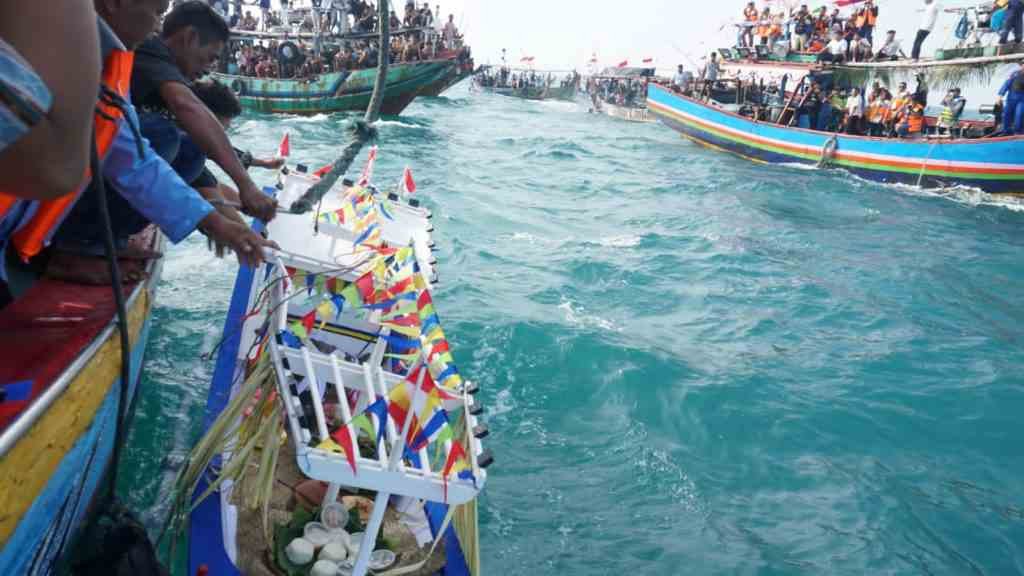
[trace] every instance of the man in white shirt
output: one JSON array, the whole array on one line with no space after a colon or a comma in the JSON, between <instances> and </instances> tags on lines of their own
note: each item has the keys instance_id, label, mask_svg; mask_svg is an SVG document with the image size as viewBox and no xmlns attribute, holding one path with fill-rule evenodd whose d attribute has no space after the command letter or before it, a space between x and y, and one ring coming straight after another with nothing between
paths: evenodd
<instances>
[{"instance_id":1,"label":"man in white shirt","mask_svg":"<svg viewBox=\"0 0 1024 576\"><path fill-rule=\"evenodd\" d=\"M940 8L936 0L924 0L925 6L923 10L923 15L921 25L917 33L912 52L912 57L915 61L919 59L921 50L923 43L932 31L935 25Z\"/></svg>"},{"instance_id":2,"label":"man in white shirt","mask_svg":"<svg viewBox=\"0 0 1024 576\"><path fill-rule=\"evenodd\" d=\"M674 76L673 83L674 86L678 91L682 91L687 83L687 75L685 74L683 65L679 64L676 75Z\"/></svg>"},{"instance_id":3,"label":"man in white shirt","mask_svg":"<svg viewBox=\"0 0 1024 576\"><path fill-rule=\"evenodd\" d=\"M880 61L885 60L895 60L899 58L906 58L905 54L902 52L902 48L899 41L895 39L896 31L894 30L888 30L885 41L883 45L879 50L875 59Z\"/></svg>"},{"instance_id":4,"label":"man in white shirt","mask_svg":"<svg viewBox=\"0 0 1024 576\"><path fill-rule=\"evenodd\" d=\"M831 40L826 47L826 60L834 62L844 62L849 46L847 41L839 34L834 34Z\"/></svg>"}]
</instances>

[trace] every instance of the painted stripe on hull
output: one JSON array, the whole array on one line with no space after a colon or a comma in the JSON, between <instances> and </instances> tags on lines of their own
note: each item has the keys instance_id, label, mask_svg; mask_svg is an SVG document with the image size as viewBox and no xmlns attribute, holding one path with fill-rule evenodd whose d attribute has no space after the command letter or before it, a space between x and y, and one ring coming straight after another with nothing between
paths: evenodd
<instances>
[{"instance_id":1,"label":"painted stripe on hull","mask_svg":"<svg viewBox=\"0 0 1024 576\"><path fill-rule=\"evenodd\" d=\"M927 160L927 168L921 173L926 157L914 158L891 153L895 147L928 151L936 156L935 149L941 149L942 156L963 151L968 145L981 146L968 151L973 157L985 153L986 141L966 141L954 143L904 142L880 139L843 137L840 141L838 154L832 163L866 178L883 182L896 182L933 187L956 185L974 186L993 193L1024 193L1024 165L1007 162L976 162L953 160ZM663 122L691 138L746 157L766 162L795 162L805 164L817 164L821 157L822 146L832 135L757 123L719 111L652 86L649 107ZM1006 156L1006 151L1017 149L1024 155L1024 141L1014 138L988 141L999 145L990 149L997 156ZM762 136L761 131L772 136L789 135L804 142L793 142ZM751 126L749 131L739 130L737 119ZM877 148L889 154L862 151L869 147ZM809 136L821 141L817 146L808 143Z\"/></svg>"},{"instance_id":2,"label":"painted stripe on hull","mask_svg":"<svg viewBox=\"0 0 1024 576\"><path fill-rule=\"evenodd\" d=\"M63 457L39 494L33 500L0 552L0 574L51 574L56 564L70 548L77 528L88 519L99 493L100 483L107 473L115 442L120 365L116 331L111 342L114 353L106 346L97 354L95 362L83 371L83 375L96 375L95 369L114 374L113 380L89 382L88 377L76 379L68 392L76 388L97 392L97 398L102 399L90 420L83 414L63 414L75 405L71 400L59 401L37 425L52 426L62 420L66 425L56 428L73 435L75 418L86 420L88 425ZM131 330L138 330L132 349L133 372L129 398L136 393L151 325L149 298L139 298L133 311Z\"/></svg>"}]
</instances>

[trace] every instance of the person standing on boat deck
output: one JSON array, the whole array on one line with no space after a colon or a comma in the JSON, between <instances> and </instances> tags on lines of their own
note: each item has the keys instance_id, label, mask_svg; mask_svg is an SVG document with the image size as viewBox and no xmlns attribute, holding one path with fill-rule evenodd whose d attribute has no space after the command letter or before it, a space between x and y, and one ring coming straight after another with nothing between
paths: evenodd
<instances>
[{"instance_id":1,"label":"person standing on boat deck","mask_svg":"<svg viewBox=\"0 0 1024 576\"><path fill-rule=\"evenodd\" d=\"M858 31L861 37L866 39L869 43L873 44L873 32L876 25L879 12L878 7L874 5L873 0L866 0L865 5L858 13L856 20L856 24L859 30Z\"/></svg>"},{"instance_id":2,"label":"person standing on boat deck","mask_svg":"<svg viewBox=\"0 0 1024 576\"><path fill-rule=\"evenodd\" d=\"M912 51L912 57L914 61L919 60L924 41L930 34L934 28L940 8L937 0L924 0L925 6L923 9L923 15L921 25L918 30Z\"/></svg>"},{"instance_id":3,"label":"person standing on boat deck","mask_svg":"<svg viewBox=\"0 0 1024 576\"><path fill-rule=\"evenodd\" d=\"M754 2L750 1L747 5L743 12L743 20L740 39L740 47L754 47L754 29L759 19L759 15Z\"/></svg>"},{"instance_id":4,"label":"person standing on boat deck","mask_svg":"<svg viewBox=\"0 0 1024 576\"><path fill-rule=\"evenodd\" d=\"M220 53L229 35L226 23L206 5L197 0L190 0L170 12L164 20L161 35L149 38L139 46L132 75L132 100L143 112L140 116L140 128L158 154L170 163L184 180L189 183L200 175L208 157L221 167L236 184L246 213L266 221L273 219L276 211L276 202L262 192L255 184L239 161L223 128L189 88L189 83L204 75Z\"/></svg>"},{"instance_id":5,"label":"person standing on boat deck","mask_svg":"<svg viewBox=\"0 0 1024 576\"><path fill-rule=\"evenodd\" d=\"M1024 134L1024 61L1019 66L1004 83L997 94L1001 103L1005 97L1003 109L1003 135Z\"/></svg>"},{"instance_id":6,"label":"person standing on boat deck","mask_svg":"<svg viewBox=\"0 0 1024 576\"><path fill-rule=\"evenodd\" d=\"M1022 33L1024 33L1024 0L1009 0L1006 10L1005 17L1001 31L1000 38L1000 44L1007 44L1011 30L1014 35L1014 42L1018 44L1022 42Z\"/></svg>"}]
</instances>

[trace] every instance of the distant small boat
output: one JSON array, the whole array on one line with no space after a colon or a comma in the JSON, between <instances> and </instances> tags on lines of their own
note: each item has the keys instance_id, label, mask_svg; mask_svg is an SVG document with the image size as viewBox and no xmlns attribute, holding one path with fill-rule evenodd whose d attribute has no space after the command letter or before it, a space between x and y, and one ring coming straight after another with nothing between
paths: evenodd
<instances>
[{"instance_id":1,"label":"distant small boat","mask_svg":"<svg viewBox=\"0 0 1024 576\"><path fill-rule=\"evenodd\" d=\"M648 94L648 108L664 123L695 142L760 162L836 166L873 181L914 185L929 188L960 186L975 187L992 194L1024 194L1024 136L966 139L900 139L859 136L809 130L755 120L724 110L718 106L682 95L660 85L650 84Z\"/></svg>"},{"instance_id":2,"label":"distant small boat","mask_svg":"<svg viewBox=\"0 0 1024 576\"><path fill-rule=\"evenodd\" d=\"M567 81L557 81L552 72L535 71L530 69L514 69L505 67L483 66L474 74L474 85L478 90L506 96L529 100L550 100L575 101L580 88L580 77L574 71ZM529 79L521 86L516 76Z\"/></svg>"},{"instance_id":3,"label":"distant small boat","mask_svg":"<svg viewBox=\"0 0 1024 576\"><path fill-rule=\"evenodd\" d=\"M213 72L212 77L229 86L238 96L243 108L258 112L309 115L324 113L365 110L373 93L377 68L336 72L320 75L310 79L257 78ZM399 115L426 88L448 82L457 66L453 60L433 60L417 62L391 64L389 68L381 112L388 115Z\"/></svg>"},{"instance_id":4,"label":"distant small boat","mask_svg":"<svg viewBox=\"0 0 1024 576\"><path fill-rule=\"evenodd\" d=\"M4 349L0 370L0 475L4 480L0 503L0 574L52 574L68 556L83 526L90 521L107 489L104 480L110 471L116 435L121 385L126 385L129 405L137 390L150 329L155 292L162 266L158 259L149 264L147 281L126 287L128 324L131 341L131 382L121 383L121 349L112 292L110 286L86 286L42 279L0 313L0 345ZM132 240L145 248L160 250L163 237L152 228Z\"/></svg>"},{"instance_id":5,"label":"distant small boat","mask_svg":"<svg viewBox=\"0 0 1024 576\"><path fill-rule=\"evenodd\" d=\"M589 77L586 84L592 102L593 110L615 118L633 122L650 123L657 121L646 109L644 89L644 82L648 81L655 76L655 69L651 67L613 67ZM604 99L606 91L598 85L604 82L610 82L613 89L624 84L631 89L627 92L634 101L630 102L630 98L626 98L626 104L615 103Z\"/></svg>"}]
</instances>

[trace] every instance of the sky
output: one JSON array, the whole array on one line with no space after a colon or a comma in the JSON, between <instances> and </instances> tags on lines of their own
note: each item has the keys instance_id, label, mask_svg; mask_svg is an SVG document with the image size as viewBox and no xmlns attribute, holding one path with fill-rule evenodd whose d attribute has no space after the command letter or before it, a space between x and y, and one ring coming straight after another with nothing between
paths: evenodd
<instances>
[{"instance_id":1,"label":"sky","mask_svg":"<svg viewBox=\"0 0 1024 576\"><path fill-rule=\"evenodd\" d=\"M654 58L658 68L674 68L678 63L694 69L700 57L715 48L731 45L735 37L734 28L728 24L737 20L747 2L740 0L497 0L431 0L431 7L440 4L443 15L453 14L467 36L478 64L500 64L502 47L507 49L510 63L518 63L523 56L533 56L535 68L550 70L584 69L595 52L601 66L614 65L625 60L638 65L645 58ZM908 54L922 16L918 11L924 4L923 0L876 0L880 9L879 28L896 30ZM925 44L925 53L929 54L936 48L954 43L951 31L960 16L942 13L935 31ZM947 0L939 4L944 8L969 5L967 0ZM810 0L809 7L825 5L826 0ZM757 0L758 8L765 6L765 0ZM775 7L782 2L777 0L770 4Z\"/></svg>"}]
</instances>

